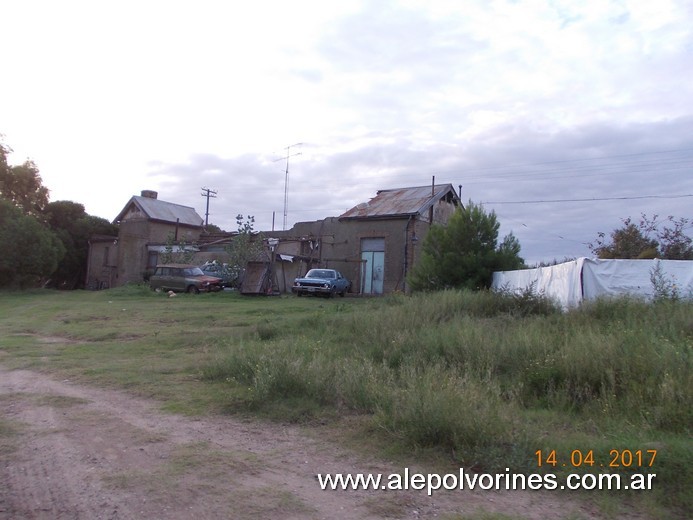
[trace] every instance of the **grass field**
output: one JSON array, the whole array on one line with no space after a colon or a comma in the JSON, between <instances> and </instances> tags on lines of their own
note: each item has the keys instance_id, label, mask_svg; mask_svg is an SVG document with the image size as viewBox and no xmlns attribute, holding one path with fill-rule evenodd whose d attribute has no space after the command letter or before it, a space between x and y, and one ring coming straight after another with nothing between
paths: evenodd
<instances>
[{"instance_id":1,"label":"grass field","mask_svg":"<svg viewBox=\"0 0 693 520\"><path fill-rule=\"evenodd\" d=\"M655 517L683 517L693 506L693 447L690 438L693 421L693 304L665 301L650 305L630 300L597 303L563 314L546 301L529 295L519 298L451 291L409 297L398 295L377 299L255 298L226 293L170 298L139 286L98 292L51 292L0 293L0 363L8 367L47 371L73 380L120 388L161 401L166 410L187 414L252 413L282 421L336 424L346 438L367 448L412 453L436 463L443 458L480 471L515 471L657 473L655 491L601 493L606 512L614 501L632 501ZM648 465L652 451L657 450L655 463ZM559 464L550 464L553 449ZM537 450L544 464L538 469Z\"/></svg>"}]
</instances>

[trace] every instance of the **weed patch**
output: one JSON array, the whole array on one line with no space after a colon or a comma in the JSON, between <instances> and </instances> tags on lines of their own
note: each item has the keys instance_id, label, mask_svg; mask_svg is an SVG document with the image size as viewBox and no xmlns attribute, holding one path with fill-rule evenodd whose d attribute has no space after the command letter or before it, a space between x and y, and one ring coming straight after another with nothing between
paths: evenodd
<instances>
[{"instance_id":1,"label":"weed patch","mask_svg":"<svg viewBox=\"0 0 693 520\"><path fill-rule=\"evenodd\" d=\"M496 471L512 465L517 471L537 471L532 456L538 446L552 446L569 454L576 449L593 449L606 458L612 449L636 450L667 438L662 447L667 453L658 463L658 473L676 475L677 483L660 484L673 493L668 500L678 508L691 503L685 488L691 483L692 470L673 460L688 460L675 439L688 446L691 423L692 373L691 304L678 301L651 305L635 300L600 301L563 313L552 302L534 294L510 295L446 291L408 297L394 296L346 313L318 311L302 318L276 335L274 330L225 346L225 353L203 370L206 377L249 389L247 398L253 409L286 418L286 408L301 410L292 420L315 417L322 410L349 410L368 415L375 431L404 446L440 449L452 454L459 463ZM623 444L613 441L625 431L630 432ZM615 468L629 475L633 467Z\"/></svg>"},{"instance_id":2,"label":"weed patch","mask_svg":"<svg viewBox=\"0 0 693 520\"><path fill-rule=\"evenodd\" d=\"M371 299L318 300L310 298L245 298L232 292L168 298L137 286L108 291L0 293L0 347L6 367L29 366L75 380L128 389L132 393L161 400L163 409L189 414L243 411L290 422L337 421L349 415L375 442L421 453L437 451L457 463L493 471L537 472L535 451L553 449L568 457L572 450L591 450L602 460L612 450L644 450L656 445L657 490L647 496L672 517L692 508L693 464L690 438L693 419L693 303L668 298L653 304L626 299L593 302L565 313L535 294L510 295L453 291ZM614 468L627 476L637 468ZM38 338L63 338L58 342L42 342Z\"/></svg>"}]
</instances>

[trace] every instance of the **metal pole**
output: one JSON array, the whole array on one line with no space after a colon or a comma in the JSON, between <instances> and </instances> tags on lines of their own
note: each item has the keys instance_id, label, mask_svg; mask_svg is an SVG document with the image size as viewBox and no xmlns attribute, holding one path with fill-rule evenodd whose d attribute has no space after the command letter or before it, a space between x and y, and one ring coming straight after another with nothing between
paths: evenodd
<instances>
[{"instance_id":1,"label":"metal pole","mask_svg":"<svg viewBox=\"0 0 693 520\"><path fill-rule=\"evenodd\" d=\"M304 143L296 143L287 147L286 148L286 154L285 183L284 198L283 221L283 230L286 230L288 217L288 203L289 181L289 158L297 155L301 155L301 151L293 154L290 153L291 148L293 147L302 145Z\"/></svg>"}]
</instances>

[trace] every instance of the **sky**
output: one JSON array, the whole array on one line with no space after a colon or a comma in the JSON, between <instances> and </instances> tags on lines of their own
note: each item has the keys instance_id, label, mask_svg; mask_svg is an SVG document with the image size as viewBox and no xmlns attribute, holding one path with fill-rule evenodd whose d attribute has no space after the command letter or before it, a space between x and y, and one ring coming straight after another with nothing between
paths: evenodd
<instances>
[{"instance_id":1,"label":"sky","mask_svg":"<svg viewBox=\"0 0 693 520\"><path fill-rule=\"evenodd\" d=\"M233 232L236 214L255 216L255 230L284 229L298 222L337 216L386 188L452 183L465 201L480 203L499 217L501 236L513 232L528 263L591 255L587 244L621 226L621 219L644 214L693 218L693 2L689 0L457 0L337 1L319 0L190 1L122 0L118 2L2 0L0 115L1 140L12 149L10 164L34 160L53 201L68 200L84 204L87 213L113 221L133 194L155 189L160 199L192 207L205 219L204 187L217 192L209 202L209 222Z\"/></svg>"}]
</instances>

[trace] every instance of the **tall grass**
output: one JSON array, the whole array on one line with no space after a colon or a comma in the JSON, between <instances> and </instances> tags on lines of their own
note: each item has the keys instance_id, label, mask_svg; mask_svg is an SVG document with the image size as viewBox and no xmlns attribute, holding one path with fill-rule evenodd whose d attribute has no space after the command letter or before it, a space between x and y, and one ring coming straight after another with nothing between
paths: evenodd
<instances>
[{"instance_id":1,"label":"tall grass","mask_svg":"<svg viewBox=\"0 0 693 520\"><path fill-rule=\"evenodd\" d=\"M693 305L689 302L662 302L654 305L634 300L598 301L565 314L544 297L525 295L519 298L506 295L449 291L410 297L394 296L348 312L316 312L281 330L258 329L257 337L223 344L216 361L205 368L206 377L249 387L248 402L256 408L279 402L304 403L370 414L375 425L398 442L413 446L438 447L453 451L462 463L483 461L487 466L503 468L511 461L529 461L536 448L547 444L547 431L560 434L551 440L553 448L577 449L577 441L605 449L640 449L641 444L667 438L688 438L691 433L693 403ZM673 460L693 462L690 446L672 441ZM681 477L691 480L691 470L686 468ZM617 437L625 446L608 444Z\"/></svg>"},{"instance_id":2,"label":"tall grass","mask_svg":"<svg viewBox=\"0 0 693 520\"><path fill-rule=\"evenodd\" d=\"M208 378L230 378L253 387L258 401L300 396L367 411L380 411L417 376L427 380L426 372L435 374L431 382L445 380L483 381L483 386L496 388L506 402L522 408L543 408L578 411L598 405L648 426L684 433L690 427L692 415L686 401L691 395L691 342L693 327L690 304L650 305L635 301L599 302L565 314L557 311L537 316L513 316L499 295L447 291L439 294L409 298L395 297L375 313L371 307L345 314L311 315L287 330L272 329L270 325L259 326L256 340L235 341L223 347L224 354L204 371ZM493 314L490 301L500 302Z\"/></svg>"},{"instance_id":3,"label":"tall grass","mask_svg":"<svg viewBox=\"0 0 693 520\"><path fill-rule=\"evenodd\" d=\"M4 366L43 369L66 378L127 388L131 392L160 399L167 409L191 414L245 407L293 421L319 416L322 422L340 414L358 415L357 420L339 422L339 427L366 427L365 434L379 436L402 448L424 447L443 452L461 464L486 470L538 472L535 451L556 450L560 460L569 462L571 450L593 450L596 463L608 463L610 449L659 450L654 468L617 468L624 472L657 472L656 487L652 493L631 493L628 501L660 497L660 504L642 503L643 508L659 507L666 514L693 508L693 447L691 443L693 370L693 302L662 300L650 305L634 300L599 301L565 314L550 301L534 294L506 295L450 291L373 299L247 298L229 292L171 298L139 285L98 292L32 291L0 294L0 355ZM574 470L569 467L544 468L556 472ZM199 381L199 366L209 384Z\"/></svg>"}]
</instances>

